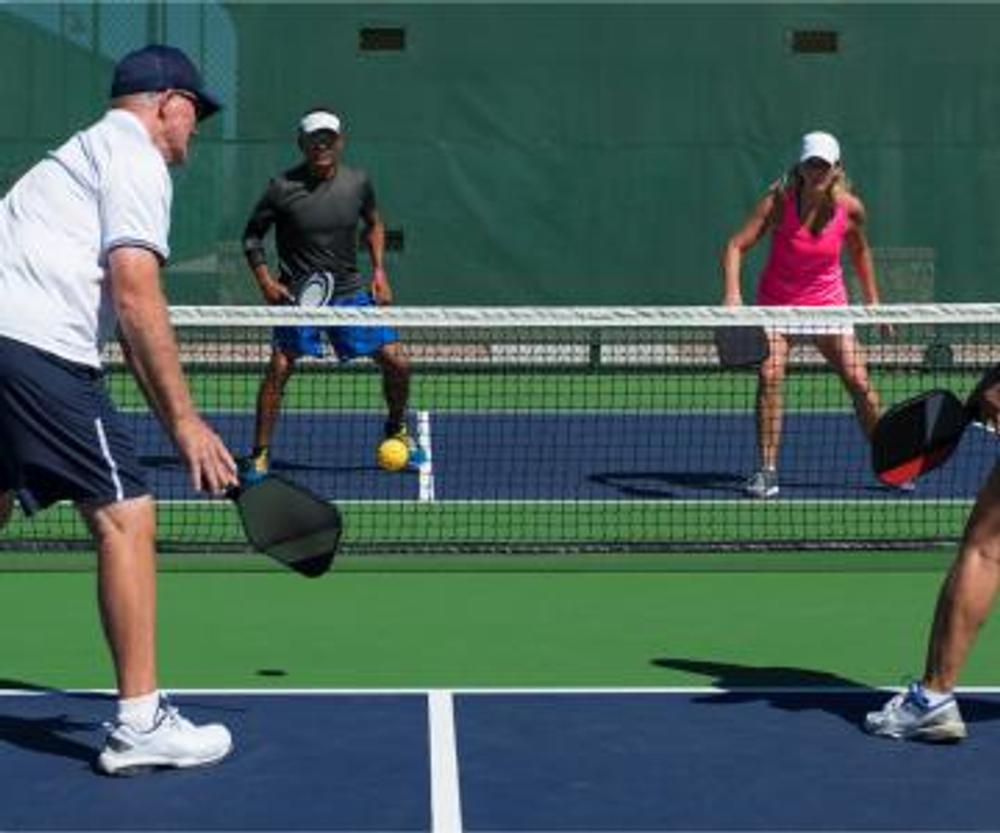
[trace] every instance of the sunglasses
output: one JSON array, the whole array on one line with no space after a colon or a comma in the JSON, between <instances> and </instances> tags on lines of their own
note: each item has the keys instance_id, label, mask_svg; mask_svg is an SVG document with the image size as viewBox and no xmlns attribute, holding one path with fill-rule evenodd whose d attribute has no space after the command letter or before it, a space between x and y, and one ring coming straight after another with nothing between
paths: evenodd
<instances>
[{"instance_id":1,"label":"sunglasses","mask_svg":"<svg viewBox=\"0 0 1000 833\"><path fill-rule=\"evenodd\" d=\"M166 97L174 96L178 96L191 102L195 109L196 113L196 118L200 120L204 115L204 111L200 99L193 93L186 90L176 89L170 89L165 92Z\"/></svg>"},{"instance_id":2,"label":"sunglasses","mask_svg":"<svg viewBox=\"0 0 1000 833\"><path fill-rule=\"evenodd\" d=\"M825 160L818 157L811 157L802 162L803 166L811 170L818 171L825 171L829 170L834 166Z\"/></svg>"},{"instance_id":3,"label":"sunglasses","mask_svg":"<svg viewBox=\"0 0 1000 833\"><path fill-rule=\"evenodd\" d=\"M339 135L334 132L329 130L320 130L309 133L303 134L303 141L305 145L312 148L333 146L336 142Z\"/></svg>"}]
</instances>

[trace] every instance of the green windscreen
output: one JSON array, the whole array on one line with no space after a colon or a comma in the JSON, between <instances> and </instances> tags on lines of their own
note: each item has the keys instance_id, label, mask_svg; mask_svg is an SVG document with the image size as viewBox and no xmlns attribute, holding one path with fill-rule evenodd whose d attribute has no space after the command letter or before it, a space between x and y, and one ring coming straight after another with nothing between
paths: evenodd
<instances>
[{"instance_id":1,"label":"green windscreen","mask_svg":"<svg viewBox=\"0 0 1000 833\"><path fill-rule=\"evenodd\" d=\"M201 129L193 161L176 175L172 264L166 284L173 303L247 303L257 300L238 247L243 223L269 176L296 162L295 123L305 109L323 103L342 115L348 135L348 162L370 171L391 236L389 263L399 302L407 304L711 304L719 299L718 253L761 194L792 162L800 133L821 127L840 136L849 175L868 207L868 227L888 301L990 300L1000 252L991 242L1000 184L1000 68L995 47L1000 7L987 5L855 4L504 4L82 3L6 4L0 10L0 177L8 186L34 159L101 114L113 62L128 50L157 39L184 47L203 68L209 84L227 103L226 111ZM763 244L746 263L748 296L762 261Z\"/></svg>"}]
</instances>

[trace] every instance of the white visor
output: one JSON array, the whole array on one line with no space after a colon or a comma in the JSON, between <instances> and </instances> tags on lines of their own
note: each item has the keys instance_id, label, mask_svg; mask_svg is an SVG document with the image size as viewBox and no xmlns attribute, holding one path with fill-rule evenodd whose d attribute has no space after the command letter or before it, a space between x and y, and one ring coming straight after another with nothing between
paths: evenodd
<instances>
[{"instance_id":1,"label":"white visor","mask_svg":"<svg viewBox=\"0 0 1000 833\"><path fill-rule=\"evenodd\" d=\"M331 131L339 135L341 131L341 123L339 118L334 114L324 111L315 111L308 114L302 118L299 124L299 128L301 132L306 134L324 130Z\"/></svg>"}]
</instances>

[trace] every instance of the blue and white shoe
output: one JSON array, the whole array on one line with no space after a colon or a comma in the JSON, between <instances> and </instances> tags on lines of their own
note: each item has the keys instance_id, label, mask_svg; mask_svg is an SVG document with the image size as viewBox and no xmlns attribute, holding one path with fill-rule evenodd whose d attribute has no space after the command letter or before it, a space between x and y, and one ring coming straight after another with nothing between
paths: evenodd
<instances>
[{"instance_id":1,"label":"blue and white shoe","mask_svg":"<svg viewBox=\"0 0 1000 833\"><path fill-rule=\"evenodd\" d=\"M420 446L413 436L409 434L407 429L404 425L400 430L392 434L386 434L386 439L392 438L397 439L405 443L409 451L407 466L410 470L418 469L428 462L428 456L426 450Z\"/></svg>"},{"instance_id":2,"label":"blue and white shoe","mask_svg":"<svg viewBox=\"0 0 1000 833\"><path fill-rule=\"evenodd\" d=\"M414 441L409 448L408 466L412 468L419 468L428 462L428 456L425 450Z\"/></svg>"},{"instance_id":3,"label":"blue and white shoe","mask_svg":"<svg viewBox=\"0 0 1000 833\"><path fill-rule=\"evenodd\" d=\"M962 741L968 734L956 701L952 695L932 706L920 682L914 682L904 691L892 697L880 711L868 713L863 724L866 732L877 736L895 739L908 739L942 743Z\"/></svg>"}]
</instances>

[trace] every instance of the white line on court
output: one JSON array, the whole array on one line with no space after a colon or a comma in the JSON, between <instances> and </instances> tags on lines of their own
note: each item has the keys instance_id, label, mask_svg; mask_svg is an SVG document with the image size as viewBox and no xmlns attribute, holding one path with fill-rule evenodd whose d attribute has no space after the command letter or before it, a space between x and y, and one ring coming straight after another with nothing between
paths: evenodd
<instances>
[{"instance_id":1,"label":"white line on court","mask_svg":"<svg viewBox=\"0 0 1000 833\"><path fill-rule=\"evenodd\" d=\"M435 488L433 466L433 455L430 422L430 412L421 410L417 412L417 441L426 453L426 462L419 467L419 502L433 502L435 498Z\"/></svg>"},{"instance_id":2,"label":"white line on court","mask_svg":"<svg viewBox=\"0 0 1000 833\"><path fill-rule=\"evenodd\" d=\"M433 689L428 692L428 707L431 790L431 828L434 833L462 833L461 803L457 751L455 733L453 694L449 690Z\"/></svg>"},{"instance_id":3,"label":"white line on court","mask_svg":"<svg viewBox=\"0 0 1000 833\"><path fill-rule=\"evenodd\" d=\"M450 703L455 696L474 695L573 695L662 694L675 695L740 693L755 694L769 693L786 694L861 694L872 691L899 691L904 686L894 683L868 686L680 686L588 687L475 687L450 689L400 688L165 688L170 695L239 696L425 696L430 698L437 692L446 691ZM41 696L57 694L116 694L115 689L24 689L8 688L0 690L0 696ZM1000 694L1000 686L959 686L954 693L961 695L984 694Z\"/></svg>"}]
</instances>

